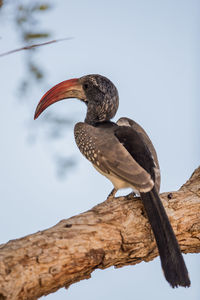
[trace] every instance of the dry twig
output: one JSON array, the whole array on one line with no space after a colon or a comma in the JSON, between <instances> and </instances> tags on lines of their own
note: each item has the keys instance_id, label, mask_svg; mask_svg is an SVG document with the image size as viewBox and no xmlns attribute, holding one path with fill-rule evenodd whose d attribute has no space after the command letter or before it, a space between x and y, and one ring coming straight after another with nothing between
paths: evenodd
<instances>
[{"instance_id":1,"label":"dry twig","mask_svg":"<svg viewBox=\"0 0 200 300\"><path fill-rule=\"evenodd\" d=\"M1 53L0 56L1 57L11 54L24 50L30 50L30 49L42 46L47 45L54 43L55 43L68 40L73 39L72 37L67 37L69 38L65 38L53 40L41 43L31 45L27 46L26 46L12 50L11 50L7 52Z\"/></svg>"}]
</instances>

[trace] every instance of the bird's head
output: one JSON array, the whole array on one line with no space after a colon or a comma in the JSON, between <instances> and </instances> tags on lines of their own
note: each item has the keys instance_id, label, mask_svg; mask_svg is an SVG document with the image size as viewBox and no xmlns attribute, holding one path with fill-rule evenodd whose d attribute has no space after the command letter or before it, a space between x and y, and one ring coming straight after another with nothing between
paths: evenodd
<instances>
[{"instance_id":1,"label":"bird's head","mask_svg":"<svg viewBox=\"0 0 200 300\"><path fill-rule=\"evenodd\" d=\"M47 107L56 102L64 99L71 98L77 98L81 100L86 103L87 107L87 113L85 121L90 124L94 124L100 122L107 121L114 117L117 111L118 107L119 99L117 89L111 81L105 77L100 75L88 75L77 79L77 78L64 81L56 85L49 90L41 99L36 109L34 119L38 118L38 117Z\"/></svg>"}]
</instances>

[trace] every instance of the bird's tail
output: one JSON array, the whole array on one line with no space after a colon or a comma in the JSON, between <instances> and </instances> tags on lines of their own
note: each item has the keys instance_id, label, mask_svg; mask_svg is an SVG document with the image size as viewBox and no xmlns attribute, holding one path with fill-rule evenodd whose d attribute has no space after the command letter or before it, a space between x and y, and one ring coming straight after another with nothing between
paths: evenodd
<instances>
[{"instance_id":1,"label":"bird's tail","mask_svg":"<svg viewBox=\"0 0 200 300\"><path fill-rule=\"evenodd\" d=\"M143 203L150 223L154 234L159 252L161 263L164 273L166 279L170 284L173 288L178 286L189 287L190 285L190 281L185 263L182 255L176 238L168 218L159 196L154 186L154 188L149 192L145 193L141 193L141 198Z\"/></svg>"}]
</instances>

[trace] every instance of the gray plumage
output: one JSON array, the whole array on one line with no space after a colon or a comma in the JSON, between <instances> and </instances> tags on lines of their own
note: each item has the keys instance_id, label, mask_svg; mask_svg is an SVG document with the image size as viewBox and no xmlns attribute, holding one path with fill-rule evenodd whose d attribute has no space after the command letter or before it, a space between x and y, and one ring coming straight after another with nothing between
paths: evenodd
<instances>
[{"instance_id":1,"label":"gray plumage","mask_svg":"<svg viewBox=\"0 0 200 300\"><path fill-rule=\"evenodd\" d=\"M144 192L150 191L154 185L150 175L136 162L130 154L117 139L114 134L115 126L107 128L103 127L95 127L89 124L85 123L77 123L74 130L75 138L78 147L81 152L93 165L100 173L104 175L111 180L117 191L119 188L130 187L135 191Z\"/></svg>"}]
</instances>

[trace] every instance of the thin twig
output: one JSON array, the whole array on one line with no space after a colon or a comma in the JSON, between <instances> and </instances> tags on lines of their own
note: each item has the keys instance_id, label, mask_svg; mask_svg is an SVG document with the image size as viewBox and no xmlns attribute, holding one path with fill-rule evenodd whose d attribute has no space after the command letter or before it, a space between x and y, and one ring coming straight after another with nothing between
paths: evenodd
<instances>
[{"instance_id":1,"label":"thin twig","mask_svg":"<svg viewBox=\"0 0 200 300\"><path fill-rule=\"evenodd\" d=\"M19 48L6 52L0 54L0 58L1 57L17 52L24 50L27 50L38 47L50 44L62 41L73 39L73 37L70 37L61 39L53 40L47 42L36 44L31 45L27 46L26 46Z\"/></svg>"}]
</instances>

